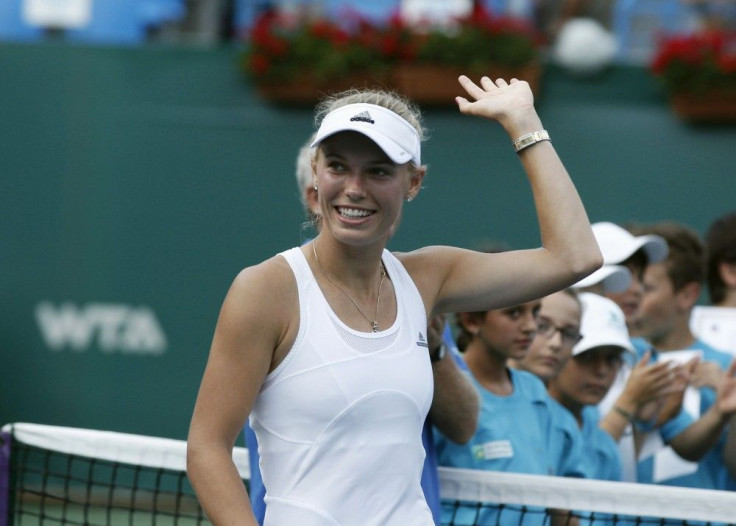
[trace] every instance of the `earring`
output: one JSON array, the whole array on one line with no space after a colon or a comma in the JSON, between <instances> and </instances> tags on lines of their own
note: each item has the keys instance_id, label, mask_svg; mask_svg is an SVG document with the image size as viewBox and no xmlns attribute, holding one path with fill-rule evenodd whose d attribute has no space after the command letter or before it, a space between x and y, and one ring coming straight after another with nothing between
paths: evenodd
<instances>
[{"instance_id":1,"label":"earring","mask_svg":"<svg viewBox=\"0 0 736 526\"><path fill-rule=\"evenodd\" d=\"M318 191L318 188L317 184L313 184L315 185L313 187L315 191Z\"/></svg>"},{"instance_id":2,"label":"earring","mask_svg":"<svg viewBox=\"0 0 736 526\"><path fill-rule=\"evenodd\" d=\"M413 199L414 198L410 195L405 198L405 199L407 202L411 202Z\"/></svg>"}]
</instances>

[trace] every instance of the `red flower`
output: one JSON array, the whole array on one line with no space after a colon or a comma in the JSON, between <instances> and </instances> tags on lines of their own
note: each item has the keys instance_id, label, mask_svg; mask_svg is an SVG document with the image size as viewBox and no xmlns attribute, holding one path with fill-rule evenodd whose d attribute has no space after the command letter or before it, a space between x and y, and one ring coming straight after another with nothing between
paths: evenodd
<instances>
[{"instance_id":1,"label":"red flower","mask_svg":"<svg viewBox=\"0 0 736 526\"><path fill-rule=\"evenodd\" d=\"M277 17L273 13L267 12L258 18L254 24L249 36L251 41L255 45L260 45L271 38L277 21Z\"/></svg>"},{"instance_id":2,"label":"red flower","mask_svg":"<svg viewBox=\"0 0 736 526\"><path fill-rule=\"evenodd\" d=\"M477 6L469 17L457 20L456 32L447 33L430 26L422 27L408 26L396 11L387 24L377 25L348 13L339 20L312 17L308 12L296 14L268 13L258 19L249 35L250 41L246 52L249 58L243 64L250 74L262 81L289 79L303 73L324 79L340 77L355 72L383 75L398 62L420 61L465 66L481 61L517 65L533 59L535 55L535 32L520 22L505 18L495 18L481 6Z\"/></svg>"},{"instance_id":3,"label":"red flower","mask_svg":"<svg viewBox=\"0 0 736 526\"><path fill-rule=\"evenodd\" d=\"M660 77L664 85L672 92L693 91L705 91L713 89L723 89L732 90L736 88L736 34L720 31L709 31L684 35L672 35L660 40L658 49L650 65L652 72Z\"/></svg>"},{"instance_id":4,"label":"red flower","mask_svg":"<svg viewBox=\"0 0 736 526\"><path fill-rule=\"evenodd\" d=\"M249 64L251 72L257 75L261 75L266 73L270 69L271 63L270 59L266 56L262 54L254 54L250 56L250 62Z\"/></svg>"},{"instance_id":5,"label":"red flower","mask_svg":"<svg viewBox=\"0 0 736 526\"><path fill-rule=\"evenodd\" d=\"M350 36L346 31L326 20L318 20L309 28L310 34L316 38L327 40L336 45L341 46L349 42Z\"/></svg>"},{"instance_id":6,"label":"red flower","mask_svg":"<svg viewBox=\"0 0 736 526\"><path fill-rule=\"evenodd\" d=\"M687 35L676 35L665 38L660 41L659 48L652 62L652 68L657 72L661 72L673 61L680 61L694 65L702 64L705 60L718 59L724 52L728 41L734 39L721 32L706 32L706 33Z\"/></svg>"},{"instance_id":7,"label":"red flower","mask_svg":"<svg viewBox=\"0 0 736 526\"><path fill-rule=\"evenodd\" d=\"M398 53L400 43L397 35L393 34L388 34L383 39L381 43L380 50L384 55L392 57L397 55Z\"/></svg>"}]
</instances>

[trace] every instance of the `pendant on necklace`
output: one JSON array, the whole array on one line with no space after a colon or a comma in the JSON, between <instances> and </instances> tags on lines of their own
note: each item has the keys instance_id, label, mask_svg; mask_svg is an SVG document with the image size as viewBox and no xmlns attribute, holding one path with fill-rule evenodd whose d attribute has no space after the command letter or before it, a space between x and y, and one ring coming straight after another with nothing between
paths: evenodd
<instances>
[{"instance_id":1,"label":"pendant on necklace","mask_svg":"<svg viewBox=\"0 0 736 526\"><path fill-rule=\"evenodd\" d=\"M377 321L372 321L372 331L373 333L377 333L378 331L378 325Z\"/></svg>"}]
</instances>

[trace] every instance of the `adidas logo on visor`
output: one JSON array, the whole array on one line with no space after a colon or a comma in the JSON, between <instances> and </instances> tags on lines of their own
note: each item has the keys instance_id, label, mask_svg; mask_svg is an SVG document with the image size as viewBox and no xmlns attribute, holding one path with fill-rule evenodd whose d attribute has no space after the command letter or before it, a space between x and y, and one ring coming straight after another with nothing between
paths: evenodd
<instances>
[{"instance_id":1,"label":"adidas logo on visor","mask_svg":"<svg viewBox=\"0 0 736 526\"><path fill-rule=\"evenodd\" d=\"M350 121L359 121L374 124L375 122L371 117L369 112L367 111L363 111L356 115L351 118Z\"/></svg>"}]
</instances>

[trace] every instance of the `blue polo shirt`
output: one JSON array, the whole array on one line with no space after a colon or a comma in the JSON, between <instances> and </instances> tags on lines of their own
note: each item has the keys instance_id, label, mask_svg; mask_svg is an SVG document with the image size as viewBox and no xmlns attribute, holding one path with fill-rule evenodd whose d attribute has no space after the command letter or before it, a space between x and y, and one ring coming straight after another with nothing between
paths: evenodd
<instances>
[{"instance_id":1,"label":"blue polo shirt","mask_svg":"<svg viewBox=\"0 0 736 526\"><path fill-rule=\"evenodd\" d=\"M616 441L605 431L599 427L600 415L596 406L585 406L582 412L582 432L588 473L590 478L601 480L616 481L622 481L622 471L620 455Z\"/></svg>"},{"instance_id":2,"label":"blue polo shirt","mask_svg":"<svg viewBox=\"0 0 736 526\"><path fill-rule=\"evenodd\" d=\"M542 381L534 375L525 371L508 369L513 386L513 392L507 396L499 396L485 389L471 374L471 378L481 396L481 412L477 431L468 443L462 445L454 443L435 430L435 443L440 466L545 475L558 475L561 469L568 469L570 473L583 474L581 466L575 464L574 458L561 459L560 447L568 438L574 449L582 453L582 436L572 415L550 398ZM470 505L457 507L447 502L443 507L443 523L464 524L496 524L497 519L502 524L512 524L521 523L521 513L511 509L503 510L501 517L496 509L476 509ZM524 515L524 524L544 523L544 513L531 512ZM567 430L560 436L560 429Z\"/></svg>"}]
</instances>

